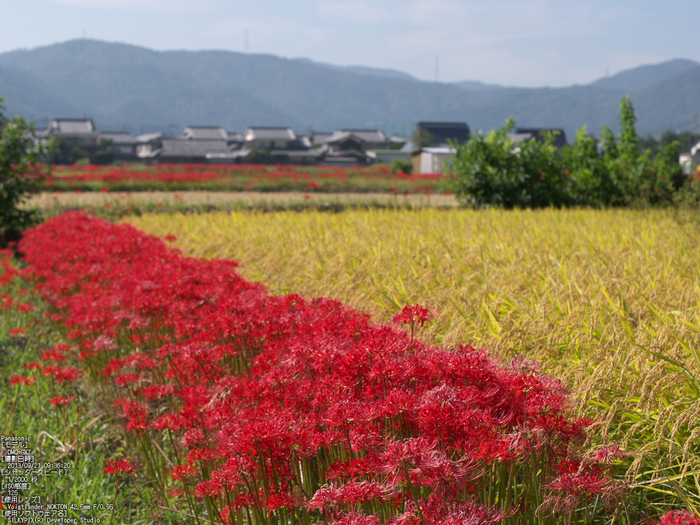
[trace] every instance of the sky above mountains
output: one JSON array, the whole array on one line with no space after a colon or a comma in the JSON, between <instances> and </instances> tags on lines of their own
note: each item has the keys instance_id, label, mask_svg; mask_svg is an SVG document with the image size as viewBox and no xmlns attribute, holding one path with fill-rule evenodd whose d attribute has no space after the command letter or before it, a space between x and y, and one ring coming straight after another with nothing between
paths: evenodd
<instances>
[{"instance_id":1,"label":"sky above mountains","mask_svg":"<svg viewBox=\"0 0 700 525\"><path fill-rule=\"evenodd\" d=\"M160 50L191 50L214 49L272 54L289 58L302 57L338 65L357 65L402 70L420 79L446 82L470 80L520 87L584 85L598 78L644 64L656 63L675 58L700 59L699 35L700 2L694 0L586 0L294 0L48 0L3 1L0 52L47 45L76 38L88 38L134 44Z\"/></svg>"}]
</instances>

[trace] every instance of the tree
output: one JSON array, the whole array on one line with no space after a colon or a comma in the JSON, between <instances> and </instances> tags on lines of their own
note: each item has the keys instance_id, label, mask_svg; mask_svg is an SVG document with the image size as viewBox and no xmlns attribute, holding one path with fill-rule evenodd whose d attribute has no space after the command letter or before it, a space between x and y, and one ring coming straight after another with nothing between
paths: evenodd
<instances>
[{"instance_id":1,"label":"tree","mask_svg":"<svg viewBox=\"0 0 700 525\"><path fill-rule=\"evenodd\" d=\"M10 120L5 119L2 113L4 99L0 99L0 245L4 247L10 242L18 240L22 231L36 222L37 216L34 210L21 209L20 205L30 195L40 190L45 173L38 163L45 148L34 146L34 126L18 116Z\"/></svg>"},{"instance_id":2,"label":"tree","mask_svg":"<svg viewBox=\"0 0 700 525\"><path fill-rule=\"evenodd\" d=\"M275 161L269 150L262 148L257 147L253 147L247 155L243 159L244 162L250 164L271 164Z\"/></svg>"},{"instance_id":3,"label":"tree","mask_svg":"<svg viewBox=\"0 0 700 525\"><path fill-rule=\"evenodd\" d=\"M54 138L51 151L47 158L48 163L52 165L71 165L82 159L89 158L89 154L77 146L72 144L67 141L60 138Z\"/></svg>"},{"instance_id":4,"label":"tree","mask_svg":"<svg viewBox=\"0 0 700 525\"><path fill-rule=\"evenodd\" d=\"M412 173L413 166L411 160L397 158L392 160L390 165L391 173L394 174L402 173L408 175Z\"/></svg>"},{"instance_id":5,"label":"tree","mask_svg":"<svg viewBox=\"0 0 700 525\"><path fill-rule=\"evenodd\" d=\"M110 139L104 139L104 138L100 140L99 149L90 156L90 160L92 164L99 165L110 165L114 162L115 154L113 148L112 149L113 141Z\"/></svg>"},{"instance_id":6,"label":"tree","mask_svg":"<svg viewBox=\"0 0 700 525\"><path fill-rule=\"evenodd\" d=\"M421 148L430 146L435 139L434 135L426 129L421 127L416 127L412 137L412 141L415 147L420 149Z\"/></svg>"}]
</instances>

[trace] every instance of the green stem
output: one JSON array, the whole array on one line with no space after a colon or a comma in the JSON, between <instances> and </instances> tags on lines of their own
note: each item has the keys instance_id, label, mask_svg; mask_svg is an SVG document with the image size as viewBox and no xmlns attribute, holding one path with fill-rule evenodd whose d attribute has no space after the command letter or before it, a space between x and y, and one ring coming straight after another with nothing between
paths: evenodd
<instances>
[{"instance_id":1,"label":"green stem","mask_svg":"<svg viewBox=\"0 0 700 525\"><path fill-rule=\"evenodd\" d=\"M107 525L112 525L112 524L114 513L116 506L116 501L118 493L120 478L118 474L117 477L117 482L112 508L109 524Z\"/></svg>"}]
</instances>

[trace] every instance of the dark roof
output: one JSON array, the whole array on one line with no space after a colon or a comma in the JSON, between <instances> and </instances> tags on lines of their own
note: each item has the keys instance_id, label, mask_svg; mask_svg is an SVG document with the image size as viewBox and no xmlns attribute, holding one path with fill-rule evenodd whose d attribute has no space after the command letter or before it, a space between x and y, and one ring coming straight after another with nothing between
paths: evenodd
<instances>
[{"instance_id":1,"label":"dark roof","mask_svg":"<svg viewBox=\"0 0 700 525\"><path fill-rule=\"evenodd\" d=\"M136 144L136 139L132 136L130 132L126 131L122 131L112 132L107 131L100 133L100 140L103 139L111 140L113 144L128 145L132 145Z\"/></svg>"},{"instance_id":2,"label":"dark roof","mask_svg":"<svg viewBox=\"0 0 700 525\"><path fill-rule=\"evenodd\" d=\"M230 151L228 143L223 140L192 140L170 139L163 139L162 146L158 151L158 157L205 157L207 153L222 152L226 152Z\"/></svg>"},{"instance_id":3,"label":"dark roof","mask_svg":"<svg viewBox=\"0 0 700 525\"><path fill-rule=\"evenodd\" d=\"M551 128L516 128L513 136L515 143L532 138L540 142L544 142L543 132L550 131L555 133L555 138L553 144L555 147L559 148L567 145L566 135L563 129Z\"/></svg>"},{"instance_id":4,"label":"dark roof","mask_svg":"<svg viewBox=\"0 0 700 525\"><path fill-rule=\"evenodd\" d=\"M424 129L434 136L430 146L447 145L450 141L456 141L460 143L464 143L468 141L470 136L470 131L469 127L466 123L456 122L418 122L416 127Z\"/></svg>"}]
</instances>

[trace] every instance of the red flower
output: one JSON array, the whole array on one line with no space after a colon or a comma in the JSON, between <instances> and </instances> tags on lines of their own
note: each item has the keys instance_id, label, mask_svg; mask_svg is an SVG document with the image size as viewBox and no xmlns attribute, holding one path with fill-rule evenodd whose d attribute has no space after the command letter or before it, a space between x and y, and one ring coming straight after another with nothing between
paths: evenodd
<instances>
[{"instance_id":1,"label":"red flower","mask_svg":"<svg viewBox=\"0 0 700 525\"><path fill-rule=\"evenodd\" d=\"M125 459L120 459L115 461L111 461L107 462L107 466L103 469L103 473L110 474L114 474L118 475L122 473L128 474L134 472L138 470L138 465L132 463L130 458Z\"/></svg>"},{"instance_id":2,"label":"red flower","mask_svg":"<svg viewBox=\"0 0 700 525\"><path fill-rule=\"evenodd\" d=\"M54 397L50 402L53 406L57 407L66 405L75 399L75 396L65 397L66 396L62 396L58 397Z\"/></svg>"},{"instance_id":3,"label":"red flower","mask_svg":"<svg viewBox=\"0 0 700 525\"><path fill-rule=\"evenodd\" d=\"M11 376L10 379L11 385L17 385L21 384L29 386L35 383L35 378L29 378L23 375L14 375L16 376Z\"/></svg>"},{"instance_id":4,"label":"red flower","mask_svg":"<svg viewBox=\"0 0 700 525\"><path fill-rule=\"evenodd\" d=\"M427 322L431 321L436 315L432 314L428 308L418 304L405 306L400 313L395 315L392 319L392 322L399 324L408 324L412 325L418 322L422 327Z\"/></svg>"},{"instance_id":5,"label":"red flower","mask_svg":"<svg viewBox=\"0 0 700 525\"><path fill-rule=\"evenodd\" d=\"M687 511L671 511L664 516L659 522L658 525L700 525L700 517Z\"/></svg>"}]
</instances>

